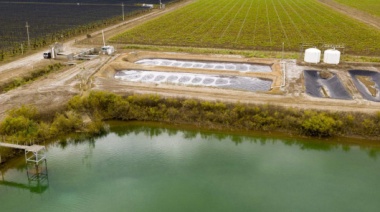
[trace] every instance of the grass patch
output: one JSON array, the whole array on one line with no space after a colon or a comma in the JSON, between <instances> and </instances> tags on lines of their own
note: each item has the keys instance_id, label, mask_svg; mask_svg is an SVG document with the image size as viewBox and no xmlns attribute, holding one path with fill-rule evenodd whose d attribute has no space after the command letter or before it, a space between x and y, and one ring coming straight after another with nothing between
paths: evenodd
<instances>
[{"instance_id":1,"label":"grass patch","mask_svg":"<svg viewBox=\"0 0 380 212\"><path fill-rule=\"evenodd\" d=\"M65 67L64 65L60 63L55 63L57 64L49 65L47 66L36 70L25 76L21 77L17 77L13 79L9 82L5 83L0 86L0 93L3 93L21 86L32 82L48 74L61 70Z\"/></svg>"},{"instance_id":2,"label":"grass patch","mask_svg":"<svg viewBox=\"0 0 380 212\"><path fill-rule=\"evenodd\" d=\"M365 86L374 98L375 97L377 96L377 92L378 92L376 88L375 87L376 84L375 83L372 79L372 77L366 76L356 76L359 81L365 85Z\"/></svg>"},{"instance_id":3,"label":"grass patch","mask_svg":"<svg viewBox=\"0 0 380 212\"><path fill-rule=\"evenodd\" d=\"M231 49L206 48L188 47L166 46L144 45L126 45L121 48L124 49L139 50L160 51L165 51L180 52L200 54L216 54L235 55L239 55L247 57L264 58L274 58L281 59L282 57L285 59L296 59L299 57L299 53L288 52L268 51L247 50Z\"/></svg>"}]
</instances>

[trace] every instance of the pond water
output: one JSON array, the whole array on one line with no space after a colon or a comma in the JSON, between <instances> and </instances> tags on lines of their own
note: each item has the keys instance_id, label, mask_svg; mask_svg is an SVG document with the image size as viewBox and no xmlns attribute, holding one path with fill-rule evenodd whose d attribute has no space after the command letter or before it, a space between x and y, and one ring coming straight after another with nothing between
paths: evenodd
<instances>
[{"instance_id":1,"label":"pond water","mask_svg":"<svg viewBox=\"0 0 380 212\"><path fill-rule=\"evenodd\" d=\"M12 167L3 170L0 179L0 211L164 211L377 211L380 207L380 162L377 157L379 149L353 146L344 146L334 143L288 138L274 138L259 136L245 136L206 132L202 132L136 124L121 124L110 128L111 132L105 136L86 141L62 141L48 147L48 179L36 185L28 181L23 160Z\"/></svg>"}]
</instances>

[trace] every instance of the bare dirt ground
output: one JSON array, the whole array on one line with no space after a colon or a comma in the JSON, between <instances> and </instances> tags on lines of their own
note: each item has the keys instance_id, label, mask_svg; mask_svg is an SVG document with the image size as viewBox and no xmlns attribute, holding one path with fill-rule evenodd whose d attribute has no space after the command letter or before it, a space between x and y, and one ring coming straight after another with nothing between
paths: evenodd
<instances>
[{"instance_id":1,"label":"bare dirt ground","mask_svg":"<svg viewBox=\"0 0 380 212\"><path fill-rule=\"evenodd\" d=\"M121 32L127 29L159 16L167 13L177 9L186 5L190 3L195 0L186 0L168 7L164 10L159 10L157 9L150 12L137 17L132 18L120 23L95 32L91 33L92 36L97 39L95 43L93 38L89 39L85 36L79 36L69 40L63 43L64 49L65 52L78 53L84 50L89 48L98 47L103 44L102 39L102 30L104 33L106 38L110 36ZM4 64L0 65L0 79L3 81L11 77L22 75L29 72L37 67L43 66L53 62L48 60L43 59L43 54L48 48L46 49L20 59ZM80 45L84 43L86 45Z\"/></svg>"},{"instance_id":2,"label":"bare dirt ground","mask_svg":"<svg viewBox=\"0 0 380 212\"><path fill-rule=\"evenodd\" d=\"M380 18L374 16L370 14L354 8L344 5L338 3L333 0L317 0L319 1L327 6L328 6L339 12L340 12L354 18L358 20L374 27L380 30Z\"/></svg>"},{"instance_id":3,"label":"bare dirt ground","mask_svg":"<svg viewBox=\"0 0 380 212\"><path fill-rule=\"evenodd\" d=\"M375 112L380 110L380 103L368 101L362 98L354 86L348 74L348 69L359 69L376 71L380 71L377 67L369 67L331 66L331 68L322 67L301 66L297 65L295 60L277 61L279 60L258 60L254 58L232 58L228 55L197 55L177 53L132 52L121 56L105 66L95 75L91 87L95 90L106 90L121 94L130 92L141 93L154 93L166 96L178 97L197 98L207 100L217 100L222 101L261 104L270 104L305 109L311 109L337 111L342 111ZM186 86L163 84L153 84L137 82L128 82L115 79L114 74L117 70L134 69L161 71L159 70L170 70L170 68L154 67L150 67L134 64L134 60L145 58L153 58L155 57L164 58L194 60L202 60L238 62L245 62L267 64L272 64L273 73L262 73L240 74L247 76L265 78L273 80L272 90L267 92L253 92L223 89L202 87ZM337 74L342 80L354 97L354 100L341 100L326 98L315 98L306 94L302 77L302 72L307 69L310 70L327 70ZM213 71L207 71L203 70L174 68L173 71L180 72L184 71L195 73L216 73ZM284 86L281 85L285 82Z\"/></svg>"},{"instance_id":4,"label":"bare dirt ground","mask_svg":"<svg viewBox=\"0 0 380 212\"><path fill-rule=\"evenodd\" d=\"M60 72L50 74L42 79L2 94L0 94L0 120L4 118L7 110L25 104L37 106L41 111L52 110L61 106L74 95L83 93L92 90L104 90L122 94L131 92L138 93L153 93L167 96L178 97L196 98L205 100L279 105L287 107L337 111L354 111L370 113L380 110L380 103L364 100L355 88L347 71L351 69L360 69L380 72L378 66L363 65L315 66L303 66L297 65L295 60L283 60L246 58L242 56L222 55L201 55L181 53L173 53L138 51L127 51L113 56L101 55L93 60L85 61L77 61L75 65L69 66ZM242 75L269 79L273 81L272 90L267 92L253 92L203 87L185 86L166 84L133 83L114 79L114 73L118 70L132 68L147 68L133 63L137 59L154 57L179 59L245 62L267 64L271 65L273 73L265 74L259 73ZM342 80L347 88L353 94L354 100L338 100L326 98L313 98L305 93L302 71L306 69L326 70L336 73ZM50 60L43 60L42 51L35 54L19 60L0 66L0 82L30 71L37 67L51 63ZM164 10L156 10L144 15L105 29L107 37L117 33L182 6L193 0L182 2ZM64 43L64 46L73 52L92 47L99 42L101 31L92 34L92 39L85 39L85 36L81 36ZM186 71L180 69L158 67L152 67L156 70ZM198 73L208 71L192 69L187 71Z\"/></svg>"},{"instance_id":5,"label":"bare dirt ground","mask_svg":"<svg viewBox=\"0 0 380 212\"><path fill-rule=\"evenodd\" d=\"M37 106L41 110L53 109L59 107L74 95L82 93L86 88L87 80L91 81L91 76L102 66L108 61L113 59L107 56L102 56L90 61L77 61L75 67L68 67L60 73L51 74L46 78L18 88L6 93L0 94L0 121L4 118L7 110L24 104ZM43 59L43 53L47 50L42 50L14 61L0 65L0 83L8 82L16 77L20 77L26 75L31 72L40 67L59 62L68 62L65 60L49 60ZM169 6L164 10L155 10L137 17L134 17L123 22L103 29L104 33L106 37L122 31L151 19L167 13L191 3L194 0L186 0ZM86 40L87 36L83 35L74 38L63 43L65 52L71 52L75 54L89 48L100 47L98 44L102 44L102 39L93 45L81 45L81 41ZM102 38L102 30L91 33L91 35L98 38Z\"/></svg>"}]
</instances>

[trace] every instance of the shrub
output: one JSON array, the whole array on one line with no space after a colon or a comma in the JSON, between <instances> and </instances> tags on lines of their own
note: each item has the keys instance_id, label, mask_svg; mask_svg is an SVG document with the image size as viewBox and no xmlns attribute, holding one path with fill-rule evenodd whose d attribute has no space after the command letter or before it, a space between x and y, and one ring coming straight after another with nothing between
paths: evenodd
<instances>
[{"instance_id":1,"label":"shrub","mask_svg":"<svg viewBox=\"0 0 380 212\"><path fill-rule=\"evenodd\" d=\"M72 111L69 111L64 114L57 114L51 126L51 133L54 135L59 135L59 134L75 132L75 131L82 130L83 126L83 121L80 115Z\"/></svg>"},{"instance_id":2,"label":"shrub","mask_svg":"<svg viewBox=\"0 0 380 212\"><path fill-rule=\"evenodd\" d=\"M303 132L307 135L313 136L324 137L330 136L334 134L336 128L340 126L339 122L335 121L333 118L329 117L323 113L318 113L320 114L312 114L309 118L302 123L302 128Z\"/></svg>"}]
</instances>

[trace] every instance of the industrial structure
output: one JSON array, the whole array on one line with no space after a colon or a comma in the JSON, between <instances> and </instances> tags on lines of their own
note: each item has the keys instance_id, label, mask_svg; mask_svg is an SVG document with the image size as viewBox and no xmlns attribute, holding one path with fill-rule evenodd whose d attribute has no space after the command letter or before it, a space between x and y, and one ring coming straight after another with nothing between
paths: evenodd
<instances>
[{"instance_id":1,"label":"industrial structure","mask_svg":"<svg viewBox=\"0 0 380 212\"><path fill-rule=\"evenodd\" d=\"M309 48L305 50L304 61L308 63L314 63L316 64L320 62L321 52L319 49L315 48Z\"/></svg>"},{"instance_id":2,"label":"industrial structure","mask_svg":"<svg viewBox=\"0 0 380 212\"><path fill-rule=\"evenodd\" d=\"M47 165L46 156L46 150L45 146L35 145L28 146L26 145L22 145L7 143L0 142L0 147L3 147L17 149L21 149L25 151L25 158L27 166L27 172L28 180L31 182L35 182L33 181L40 183L40 182L48 179ZM0 164L1 162L1 154L0 156Z\"/></svg>"}]
</instances>

